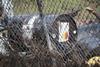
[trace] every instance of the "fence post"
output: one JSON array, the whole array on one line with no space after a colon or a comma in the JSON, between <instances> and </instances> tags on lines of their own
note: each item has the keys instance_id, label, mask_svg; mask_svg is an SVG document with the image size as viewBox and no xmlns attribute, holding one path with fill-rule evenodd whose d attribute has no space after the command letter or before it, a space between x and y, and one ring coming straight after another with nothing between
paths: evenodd
<instances>
[{"instance_id":1,"label":"fence post","mask_svg":"<svg viewBox=\"0 0 100 67\"><path fill-rule=\"evenodd\" d=\"M43 11L43 1L41 0L37 0L38 12L39 10L40 16L40 21L41 19L40 23L43 25L45 36L46 34L47 44L47 45L50 51L54 50L53 49L51 43L50 37L48 31L46 24L46 22L44 20L44 15L42 9Z\"/></svg>"}]
</instances>

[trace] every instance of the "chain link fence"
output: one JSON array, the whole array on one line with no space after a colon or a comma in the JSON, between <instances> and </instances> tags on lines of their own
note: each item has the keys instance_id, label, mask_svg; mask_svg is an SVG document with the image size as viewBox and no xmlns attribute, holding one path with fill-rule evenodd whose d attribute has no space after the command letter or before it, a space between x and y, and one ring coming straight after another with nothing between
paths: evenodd
<instances>
[{"instance_id":1,"label":"chain link fence","mask_svg":"<svg viewBox=\"0 0 100 67\"><path fill-rule=\"evenodd\" d=\"M81 67L92 66L88 62L89 59L96 56L100 57L100 24L96 16L92 13L86 10L87 6L91 6L97 10L98 13L100 10L100 1L98 0L1 0L0 7L1 10L0 11L1 15L0 20L0 56L0 63L1 67ZM100 64L100 63L98 60L99 64Z\"/></svg>"},{"instance_id":2,"label":"chain link fence","mask_svg":"<svg viewBox=\"0 0 100 67\"><path fill-rule=\"evenodd\" d=\"M95 16L91 14L87 11L84 9L87 7L92 5L90 4L98 4L96 3L100 4L98 3L100 2L96 1L86 0L88 1L84 0L83 1L77 0L72 1L70 0L65 1L67 0L58 0L60 1L53 0L55 1L49 0L51 1L44 0L43 3L43 13L46 14L61 14L66 13L64 14L69 13L70 13L74 11L80 10L78 14L77 17L75 17L76 20L78 25L82 24L83 23L88 23L88 21L92 19L92 20L95 19ZM37 0L31 1L33 0L28 1L30 0L19 0L21 1L14 0L16 1L12 1L13 5L13 7L15 15L18 14L16 15L20 14L18 15L23 14L37 14L38 12L36 1ZM99 13L100 9L99 11L99 5L97 9Z\"/></svg>"}]
</instances>

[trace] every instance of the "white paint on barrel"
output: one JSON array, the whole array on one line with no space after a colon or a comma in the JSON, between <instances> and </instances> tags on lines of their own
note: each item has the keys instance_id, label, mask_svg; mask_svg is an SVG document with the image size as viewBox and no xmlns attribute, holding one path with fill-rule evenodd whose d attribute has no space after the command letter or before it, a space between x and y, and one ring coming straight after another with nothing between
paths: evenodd
<instances>
[{"instance_id":1,"label":"white paint on barrel","mask_svg":"<svg viewBox=\"0 0 100 67\"><path fill-rule=\"evenodd\" d=\"M69 23L65 22L59 22L59 42L66 42L69 38Z\"/></svg>"}]
</instances>

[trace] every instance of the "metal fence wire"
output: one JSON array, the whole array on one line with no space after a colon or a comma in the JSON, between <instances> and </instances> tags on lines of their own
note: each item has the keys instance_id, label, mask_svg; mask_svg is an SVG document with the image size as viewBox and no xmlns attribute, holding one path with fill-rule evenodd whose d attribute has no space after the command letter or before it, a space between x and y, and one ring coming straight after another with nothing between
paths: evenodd
<instances>
[{"instance_id":1,"label":"metal fence wire","mask_svg":"<svg viewBox=\"0 0 100 67\"><path fill-rule=\"evenodd\" d=\"M0 0L0 67L91 67L95 66L96 67L100 67L100 19L98 15L98 14L91 13L94 8L95 12L99 12L100 14L100 1L98 0Z\"/></svg>"}]
</instances>

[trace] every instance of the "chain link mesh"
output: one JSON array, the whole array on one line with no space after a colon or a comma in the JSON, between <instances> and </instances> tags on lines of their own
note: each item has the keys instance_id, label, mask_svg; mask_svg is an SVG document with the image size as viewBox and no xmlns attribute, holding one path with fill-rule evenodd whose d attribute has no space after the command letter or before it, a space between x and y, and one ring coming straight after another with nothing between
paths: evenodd
<instances>
[{"instance_id":1,"label":"chain link mesh","mask_svg":"<svg viewBox=\"0 0 100 67\"><path fill-rule=\"evenodd\" d=\"M98 56L99 58L100 54L100 19L99 19L92 13L86 10L87 7L92 5L92 7L94 7L99 13L100 4L99 6L100 2L99 0L1 0L0 7L0 66L3 67L80 67L84 66L83 67L89 66L88 60L93 57Z\"/></svg>"}]
</instances>

